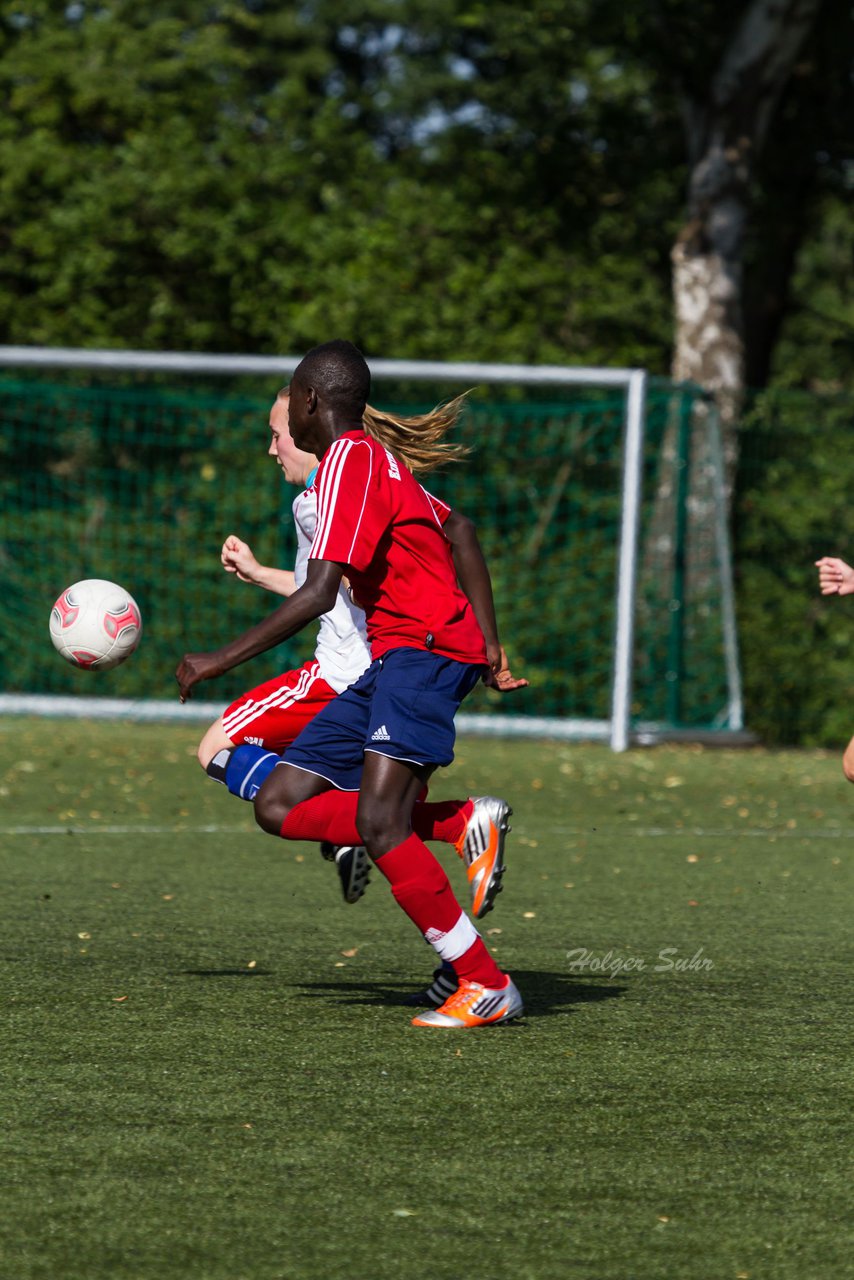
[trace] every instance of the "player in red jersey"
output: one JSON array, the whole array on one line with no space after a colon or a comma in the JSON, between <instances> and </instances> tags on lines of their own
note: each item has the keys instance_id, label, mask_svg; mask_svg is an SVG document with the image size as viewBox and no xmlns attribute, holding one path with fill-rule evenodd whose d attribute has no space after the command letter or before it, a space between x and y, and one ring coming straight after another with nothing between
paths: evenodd
<instances>
[{"instance_id":1,"label":"player in red jersey","mask_svg":"<svg viewBox=\"0 0 854 1280\"><path fill-rule=\"evenodd\" d=\"M463 1028L504 1023L522 1012L522 999L508 975L501 973L455 898L445 874L421 839L437 837L412 823L417 797L433 770L453 759L454 714L479 678L501 688L502 659L488 574L472 527L460 517L444 531L434 503L392 453L365 434L361 420L370 389L370 374L362 356L351 343L335 342L313 349L298 367L291 382L291 432L298 447L322 458L317 477L318 521L305 584L269 618L215 654L186 655L176 675L184 698L198 680L220 674L291 636L330 606L344 574L366 615L373 662L364 675L316 716L264 782L255 800L257 821L264 829L291 839L328 839L339 845L361 837L400 905L444 960L452 962L460 980L458 990L437 1010L412 1019L416 1026Z\"/></svg>"},{"instance_id":2,"label":"player in red jersey","mask_svg":"<svg viewBox=\"0 0 854 1280\"><path fill-rule=\"evenodd\" d=\"M233 790L245 798L255 793L272 765L324 705L355 681L371 663L363 611L352 602L343 579L333 608L321 617L314 657L297 669L279 674L237 698L204 734L197 753L201 765L213 778L225 782L226 766L232 749L247 742L264 748L267 754ZM283 387L270 409L269 422L271 437L268 454L276 460L286 481L302 489L292 504L298 546L293 572L259 564L248 545L232 534L225 541L221 554L223 567L243 580L288 597L305 581L309 552L317 526L317 493L313 482L320 459L296 447L289 431L289 391ZM401 418L367 406L362 420L367 431L421 473L461 456L461 449L444 438L457 419L463 396L428 413ZM481 917L489 910L502 882L503 844L509 810L495 797L476 797L466 802L471 811L465 832L454 836L455 847L468 869L474 916ZM345 902L358 902L368 884L370 862L362 845L335 846L324 840L320 852L337 867ZM440 1004L457 986L452 967L438 970L424 995L428 1003ZM450 508L436 498L430 499L442 524L454 518ZM503 687L525 685L513 679L505 664L499 677ZM422 822L432 813L447 812L447 805L442 809L418 810Z\"/></svg>"}]
</instances>

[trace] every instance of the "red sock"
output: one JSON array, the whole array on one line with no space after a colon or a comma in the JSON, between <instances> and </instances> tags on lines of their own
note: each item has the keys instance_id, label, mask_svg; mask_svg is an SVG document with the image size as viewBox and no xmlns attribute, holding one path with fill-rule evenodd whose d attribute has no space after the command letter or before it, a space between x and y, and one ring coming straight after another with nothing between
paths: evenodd
<instances>
[{"instance_id":1,"label":"red sock","mask_svg":"<svg viewBox=\"0 0 854 1280\"><path fill-rule=\"evenodd\" d=\"M289 840L326 840L337 845L361 845L362 841L356 826L355 819L359 793L331 789L296 805L290 810L279 831L282 837Z\"/></svg>"},{"instance_id":2,"label":"red sock","mask_svg":"<svg viewBox=\"0 0 854 1280\"><path fill-rule=\"evenodd\" d=\"M459 957L453 960L452 964L458 979L477 982L494 989L503 989L510 979L497 966L487 950L482 940L479 936L471 947ZM489 973L489 978L483 975Z\"/></svg>"},{"instance_id":3,"label":"red sock","mask_svg":"<svg viewBox=\"0 0 854 1280\"><path fill-rule=\"evenodd\" d=\"M412 818L412 831L423 840L431 839L453 844L461 837L473 809L472 800L454 801L416 803L413 809Z\"/></svg>"},{"instance_id":4,"label":"red sock","mask_svg":"<svg viewBox=\"0 0 854 1280\"><path fill-rule=\"evenodd\" d=\"M288 814L279 832L283 838L291 840L327 840L338 845L358 845L362 843L355 821L359 794L332 789L296 805ZM461 836L472 810L472 801L415 803L412 818L413 832L422 839L432 839L452 844Z\"/></svg>"},{"instance_id":5,"label":"red sock","mask_svg":"<svg viewBox=\"0 0 854 1280\"><path fill-rule=\"evenodd\" d=\"M460 978L478 982L488 987L505 987L506 978L497 967L479 936L456 900L447 877L439 864L417 835L412 834L403 842L376 860L376 866L388 880L396 901L442 957L452 963Z\"/></svg>"}]
</instances>

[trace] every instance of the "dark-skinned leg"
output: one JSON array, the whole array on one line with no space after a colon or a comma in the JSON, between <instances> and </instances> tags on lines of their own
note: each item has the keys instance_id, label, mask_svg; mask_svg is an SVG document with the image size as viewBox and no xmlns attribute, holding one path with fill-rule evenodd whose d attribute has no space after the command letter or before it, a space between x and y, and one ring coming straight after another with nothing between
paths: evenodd
<instances>
[{"instance_id":1,"label":"dark-skinned leg","mask_svg":"<svg viewBox=\"0 0 854 1280\"><path fill-rule=\"evenodd\" d=\"M412 814L415 803L434 770L434 766L422 766L394 759L375 752L366 752L358 801L356 821L359 832L371 858L375 860L404 841L412 833Z\"/></svg>"},{"instance_id":2,"label":"dark-skinned leg","mask_svg":"<svg viewBox=\"0 0 854 1280\"><path fill-rule=\"evenodd\" d=\"M453 893L445 872L424 843L411 829L411 812L427 775L424 768L366 751L357 819L362 839L378 869L389 882L395 900L434 948L442 961L452 964L458 976L492 988L503 987L505 980Z\"/></svg>"},{"instance_id":3,"label":"dark-skinned leg","mask_svg":"<svg viewBox=\"0 0 854 1280\"><path fill-rule=\"evenodd\" d=\"M320 776L283 763L274 753L251 745L242 745L235 750L220 752L225 758L221 765L217 759L207 770L235 794L255 804L257 822L267 832L293 838L316 839L340 846L362 844L357 823L358 792L339 792ZM388 788L394 813L403 816L403 809L421 838L456 844L459 851L473 807L471 800L410 804L409 788L412 773L420 780L415 790L416 802L434 768L410 765L370 752L367 759L380 761L380 770L393 766L393 772L401 771L401 782L392 780L389 787L382 781L379 789L383 795ZM336 796L334 803L312 809L310 815L302 812L300 830L282 832L282 825L292 810L315 796L328 793ZM365 806L365 823L376 824L377 805ZM263 779L256 789L248 785L254 778ZM385 828L386 821L380 812L379 827ZM241 753L248 758L235 762L234 757Z\"/></svg>"},{"instance_id":4,"label":"dark-skinned leg","mask_svg":"<svg viewBox=\"0 0 854 1280\"><path fill-rule=\"evenodd\" d=\"M357 794L335 790L326 779L284 763L277 766L266 779L255 799L256 822L267 832L293 838L328 839L344 845L362 839L372 857L378 857L410 835L413 806L433 771L433 766L418 766L370 752L365 755L361 792ZM299 831L282 829L293 810L320 795L326 796L322 803L301 810L294 820L301 819ZM338 823L333 832L327 829L329 823ZM365 832L371 832L370 844L365 838Z\"/></svg>"},{"instance_id":5,"label":"dark-skinned leg","mask_svg":"<svg viewBox=\"0 0 854 1280\"><path fill-rule=\"evenodd\" d=\"M457 902L443 869L411 827L412 808L430 771L367 752L358 804L363 826L361 834L382 874L389 882L394 898L444 962L453 966L458 978L492 990L503 989L507 981L484 946L483 941ZM352 793L338 791L318 775L284 764L276 767L260 789L255 801L256 819L265 830L291 839L317 838L323 823L330 824L322 834L337 841L342 833L336 823L336 809L352 814Z\"/></svg>"},{"instance_id":6,"label":"dark-skinned leg","mask_svg":"<svg viewBox=\"0 0 854 1280\"><path fill-rule=\"evenodd\" d=\"M254 801L256 823L269 833L276 835L282 834L282 827L290 813L296 806L332 789L331 784L324 778L284 763L277 766L264 782Z\"/></svg>"},{"instance_id":7,"label":"dark-skinned leg","mask_svg":"<svg viewBox=\"0 0 854 1280\"><path fill-rule=\"evenodd\" d=\"M321 840L321 851L336 867L345 901L352 903L360 899L369 881L370 863L355 826L355 807L358 794L338 791L324 778L281 762L275 767L259 790L255 800L255 816L260 826L269 833L289 839Z\"/></svg>"},{"instance_id":8,"label":"dark-skinned leg","mask_svg":"<svg viewBox=\"0 0 854 1280\"><path fill-rule=\"evenodd\" d=\"M500 890L504 871L503 852L510 808L505 802L494 797L479 797L475 800L447 802L443 805L426 805L417 800L434 769L390 758L379 753L366 752L356 822L363 843L374 861L399 844L413 831L422 839L442 839L452 841L466 866L472 895L472 909L476 919L487 914ZM438 820L431 815L438 811Z\"/></svg>"}]
</instances>

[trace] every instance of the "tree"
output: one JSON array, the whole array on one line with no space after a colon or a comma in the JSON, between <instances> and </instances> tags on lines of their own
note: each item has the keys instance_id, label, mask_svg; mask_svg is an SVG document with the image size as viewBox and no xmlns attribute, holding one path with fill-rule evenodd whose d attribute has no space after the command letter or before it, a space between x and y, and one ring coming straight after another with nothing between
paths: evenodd
<instances>
[{"instance_id":1,"label":"tree","mask_svg":"<svg viewBox=\"0 0 854 1280\"><path fill-rule=\"evenodd\" d=\"M699 94L683 78L681 87L689 168L687 217L673 248L673 277L675 316L673 375L676 380L695 382L715 392L727 422L733 419L744 391L743 255L752 181L784 88L821 6L821 0L753 0L727 43L705 93Z\"/></svg>"},{"instance_id":2,"label":"tree","mask_svg":"<svg viewBox=\"0 0 854 1280\"><path fill-rule=\"evenodd\" d=\"M336 97L326 86L336 71L329 30L302 22L294 8L194 1L178 6L155 0L143 7L126 0L64 6L36 0L2 23L0 146L0 329L7 341L230 350L268 347L279 300L295 307L310 283L301 277L302 258L323 205L323 188L365 174L375 158L371 140L342 122ZM271 263L279 267L274 289L265 276Z\"/></svg>"},{"instance_id":3,"label":"tree","mask_svg":"<svg viewBox=\"0 0 854 1280\"><path fill-rule=\"evenodd\" d=\"M769 382L835 392L851 386L851 354L854 335L854 298L850 292L851 264L854 259L854 223L851 196L854 157L852 71L854 64L854 27L847 2L825 3L813 32L793 70L761 161L761 183L754 184L751 231L745 252L745 307L746 375L748 387L763 387Z\"/></svg>"},{"instance_id":4,"label":"tree","mask_svg":"<svg viewBox=\"0 0 854 1280\"><path fill-rule=\"evenodd\" d=\"M833 254L817 248L817 228L845 224L846 113L851 108L851 32L843 0L782 0L765 25L766 58L760 67L744 63L743 0L492 0L316 0L298 5L261 0L154 0L143 8L126 0L61 5L36 0L0 19L0 335L5 341L295 352L333 332L347 332L371 354L644 365L663 375L671 368L674 328L671 274L674 243L679 277L699 278L705 237L718 234L718 210L734 211L721 278L734 284L743 314L747 377L762 380L776 369L774 353L806 285L822 288ZM820 3L819 17L787 82L771 36L784 16ZM728 171L707 163L745 120L759 141ZM739 309L734 302L727 337L738 364ZM707 207L698 175L724 174ZM677 335L678 371L714 377L684 364L684 326ZM751 75L769 91L752 96Z\"/></svg>"}]
</instances>

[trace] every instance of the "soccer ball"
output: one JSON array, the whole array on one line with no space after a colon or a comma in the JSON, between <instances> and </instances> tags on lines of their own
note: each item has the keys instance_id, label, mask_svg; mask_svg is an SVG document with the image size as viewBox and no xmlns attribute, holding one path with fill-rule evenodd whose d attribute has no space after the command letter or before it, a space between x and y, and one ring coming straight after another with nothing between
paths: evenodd
<instances>
[{"instance_id":1,"label":"soccer ball","mask_svg":"<svg viewBox=\"0 0 854 1280\"><path fill-rule=\"evenodd\" d=\"M65 660L79 668L105 670L116 667L130 656L138 645L142 630L141 614L136 602L122 587L110 581L98 579L87 579L74 584L63 591L53 606L49 624L52 643Z\"/></svg>"}]
</instances>

